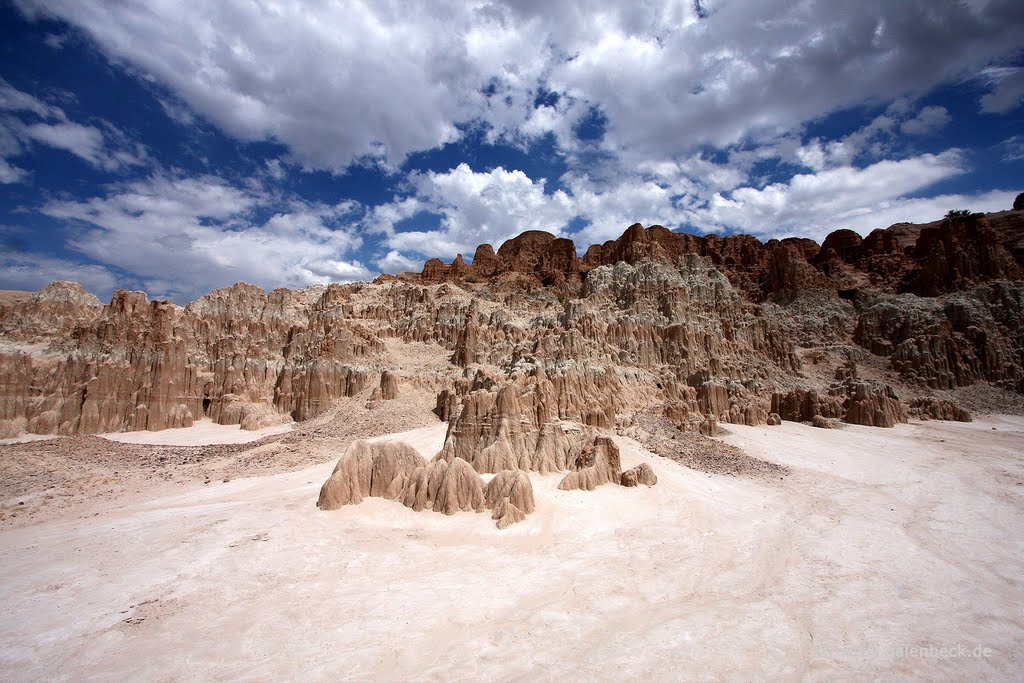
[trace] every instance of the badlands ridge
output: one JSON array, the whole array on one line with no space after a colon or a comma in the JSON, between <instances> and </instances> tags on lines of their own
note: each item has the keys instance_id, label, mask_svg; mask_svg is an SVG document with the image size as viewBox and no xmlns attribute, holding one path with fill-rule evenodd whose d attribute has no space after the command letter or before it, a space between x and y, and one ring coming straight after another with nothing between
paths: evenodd
<instances>
[{"instance_id":1,"label":"badlands ridge","mask_svg":"<svg viewBox=\"0 0 1024 683\"><path fill-rule=\"evenodd\" d=\"M33 294L8 292L0 302L0 438L29 434L76 435L185 427L202 418L251 430L320 416L340 398L359 397L369 406L385 405L403 392L426 393L441 420L465 414L462 426L453 421L449 449L462 457L489 447L506 421L506 452L494 447L476 471L494 471L492 456L516 465L525 439L559 421L627 433L642 416L657 416L682 432L715 435L721 423L756 425L791 420L890 427L911 417L967 420L970 406L960 404L958 390L978 384L1019 395L1024 388L1024 209L953 217L928 225L898 224L863 238L849 230L834 231L821 245L807 239L760 241L748 235L698 237L634 224L616 240L590 247L580 259L572 241L532 230L493 248L482 244L468 266L460 255L450 265L431 259L421 272L379 277L375 282L271 291L241 283L211 293L184 307L120 289L105 306L75 283L56 282Z\"/></svg>"}]
</instances>

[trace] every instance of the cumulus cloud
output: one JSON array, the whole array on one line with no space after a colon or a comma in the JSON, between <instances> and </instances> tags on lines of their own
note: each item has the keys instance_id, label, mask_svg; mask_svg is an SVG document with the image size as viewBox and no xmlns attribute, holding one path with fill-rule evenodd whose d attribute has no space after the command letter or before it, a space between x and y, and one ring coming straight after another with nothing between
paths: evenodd
<instances>
[{"instance_id":1,"label":"cumulus cloud","mask_svg":"<svg viewBox=\"0 0 1024 683\"><path fill-rule=\"evenodd\" d=\"M474 56L469 38L486 27L492 39L501 38L500 16L492 20L460 2L374 3L350 2L307 4L230 1L194 4L186 12L174 1L126 5L76 1L25 3L30 12L50 12L84 29L112 58L133 66L169 88L195 111L241 140L279 140L290 148L296 159L306 166L341 171L355 160L367 157L399 162L412 151L429 149L459 137L455 122L472 120L483 111L484 97L478 93L487 80L473 58L491 44L484 40Z\"/></svg>"},{"instance_id":2,"label":"cumulus cloud","mask_svg":"<svg viewBox=\"0 0 1024 683\"><path fill-rule=\"evenodd\" d=\"M984 210L1004 195L920 197L933 185L968 171L961 153L916 154L906 140L935 134L952 122L945 107L914 104L938 83L981 77L987 89L978 106L988 113L1007 112L1019 106L1021 69L1003 66L1019 49L1024 7L1018 0L955 2L867 0L857 3L736 0L642 3L420 0L399 3L346 0L319 4L232 0L181 6L180 2L115 3L98 0L18 0L26 16L63 19L87 36L116 65L157 84L164 113L182 126L204 119L238 140L278 142L285 148L244 183L164 172L113 186L94 198L48 202L42 211L73 226L67 245L94 260L139 276L149 290L181 300L242 278L270 288L372 276L357 254L385 272L419 268L420 256L455 256L533 228L574 237L580 247L616 237L633 221L701 231L738 229L764 236L803 234L819 238L830 229L925 219L949 203ZM298 167L344 173L353 163L380 163L395 172L413 154L459 140L468 129L489 142L523 147L551 139L569 171L550 181L504 166L406 172L395 200L369 208L346 202L325 205L267 191ZM148 167L147 150L102 121L71 121L60 108L0 81L0 183L21 182L28 176L16 158L38 144L63 149L103 171ZM866 105L879 109L886 109L859 129L837 139L806 136L807 127L842 109ZM1008 160L1017 152L1016 136L1003 146Z\"/></svg>"},{"instance_id":3,"label":"cumulus cloud","mask_svg":"<svg viewBox=\"0 0 1024 683\"><path fill-rule=\"evenodd\" d=\"M349 201L333 205L313 204L293 198L282 198L236 186L218 177L180 178L156 175L147 179L115 186L106 195L82 201L54 201L44 206L42 212L76 227L66 245L100 263L111 265L137 276L149 293L185 302L212 289L244 280L268 288L282 286L301 287L316 283L365 279L371 272L350 254L361 245L361 239L346 227L360 208Z\"/></svg>"},{"instance_id":4,"label":"cumulus cloud","mask_svg":"<svg viewBox=\"0 0 1024 683\"><path fill-rule=\"evenodd\" d=\"M140 4L79 0L20 0L28 16L57 16L84 30L106 54L160 82L195 111L242 140L280 140L304 166L339 171L366 157L399 163L412 152L434 148L460 137L459 124L483 121L492 139L553 134L566 153L580 147L577 124L595 110L608 120L600 146L631 161L686 156L703 145L723 146L776 134L843 108L923 92L944 81L967 76L1013 55L1019 47L1024 7L1019 1L953 2L871 0L856 3L725 0L704 6L688 2L641 3L585 2L461 2L441 0L394 3L353 0L315 5L225 0L182 8L170 0ZM1019 98L1016 75L1002 78L983 107L1003 111Z\"/></svg>"},{"instance_id":5,"label":"cumulus cloud","mask_svg":"<svg viewBox=\"0 0 1024 683\"><path fill-rule=\"evenodd\" d=\"M980 210L1001 210L1009 194L1000 191L973 196L941 195L930 200L919 196L940 181L952 179L970 171L960 150L953 149L937 154L924 154L898 160L886 159L865 166L822 164L815 172L796 174L786 181L759 186L747 184L742 172L730 174L718 165L696 157L681 163L653 164L632 175L618 175L614 181L595 182L585 174L571 174L562 179L566 189L545 194L543 180L534 181L524 174L499 168L489 172L474 172L465 164L447 174L426 174L417 180L417 197L378 207L376 214L407 217L425 209L442 216L438 229L425 231L389 230L386 242L391 252L377 264L385 272L412 269L406 254L453 257L458 251L470 256L477 245L486 241L497 247L503 240L530 228L571 236L580 249L618 237L630 223L654 224L701 233L735 230L766 238L800 235L820 240L829 232L842 226L865 230L901 221L927 221L940 216L958 201ZM702 182L689 175L704 170L712 177Z\"/></svg>"},{"instance_id":6,"label":"cumulus cloud","mask_svg":"<svg viewBox=\"0 0 1024 683\"><path fill-rule=\"evenodd\" d=\"M558 234L575 214L572 200L564 191L558 190L550 194L545 193L546 179L533 180L520 170L511 171L498 167L488 172L475 172L465 163L446 173L428 172L414 175L411 180L418 196L412 207L406 202L391 206L398 216L408 212L401 209L427 210L442 215L440 230L396 231L393 225L388 227L387 245L393 249L451 256L458 252L470 254L477 245L487 242L495 245L525 230L544 230Z\"/></svg>"},{"instance_id":7,"label":"cumulus cloud","mask_svg":"<svg viewBox=\"0 0 1024 683\"><path fill-rule=\"evenodd\" d=\"M820 239L833 230L842 227L886 227L878 223L898 213L901 220L928 221L931 213L914 215L911 209L923 207L919 200L909 200L908 196L938 182L967 172L961 154L955 149L937 155L927 154L898 161L881 161L864 168L845 166L808 174L798 174L786 183L775 183L760 189L749 187L736 189L728 197L716 193L706 207L695 210L690 219L708 229L739 229L768 237L798 235ZM950 201L949 197L935 199L939 203Z\"/></svg>"},{"instance_id":8,"label":"cumulus cloud","mask_svg":"<svg viewBox=\"0 0 1024 683\"><path fill-rule=\"evenodd\" d=\"M385 256L377 260L376 264L379 270L383 273L394 274L402 272L408 272L419 271L422 267L424 261L411 258L396 250L390 250Z\"/></svg>"}]
</instances>

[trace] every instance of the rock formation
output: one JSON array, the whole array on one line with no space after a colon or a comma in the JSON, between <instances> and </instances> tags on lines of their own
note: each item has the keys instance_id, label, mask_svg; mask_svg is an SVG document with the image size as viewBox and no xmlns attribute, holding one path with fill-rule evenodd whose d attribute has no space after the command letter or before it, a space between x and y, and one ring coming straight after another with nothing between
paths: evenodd
<instances>
[{"instance_id":1,"label":"rock formation","mask_svg":"<svg viewBox=\"0 0 1024 683\"><path fill-rule=\"evenodd\" d=\"M864 382L855 382L850 388L844 419L852 424L880 427L892 427L901 422L906 422L906 416L899 399L892 387L887 385L875 385Z\"/></svg>"},{"instance_id":2,"label":"rock formation","mask_svg":"<svg viewBox=\"0 0 1024 683\"><path fill-rule=\"evenodd\" d=\"M495 508L502 500L507 500L518 509L527 514L532 513L535 508L533 489L532 484L527 473L521 470L503 470L494 476L487 485L485 493L485 499L488 507Z\"/></svg>"},{"instance_id":3,"label":"rock formation","mask_svg":"<svg viewBox=\"0 0 1024 683\"><path fill-rule=\"evenodd\" d=\"M460 458L450 460L436 460L415 470L401 485L401 493L396 496L404 505L418 511L427 509L450 515L460 511L482 512L485 508L483 481L470 464Z\"/></svg>"},{"instance_id":4,"label":"rock formation","mask_svg":"<svg viewBox=\"0 0 1024 683\"><path fill-rule=\"evenodd\" d=\"M621 485L627 487L636 487L640 485L653 486L657 483L657 477L649 464L645 463L641 463L633 468L622 472L620 479Z\"/></svg>"},{"instance_id":5,"label":"rock formation","mask_svg":"<svg viewBox=\"0 0 1024 683\"><path fill-rule=\"evenodd\" d=\"M606 483L621 483L621 468L619 450L615 443L608 437L597 437L591 445L584 448L571 464L572 470L561 481L557 487L561 490L575 490L579 489L590 491Z\"/></svg>"},{"instance_id":6,"label":"rock formation","mask_svg":"<svg viewBox=\"0 0 1024 683\"><path fill-rule=\"evenodd\" d=\"M353 442L339 460L329 479L322 486L317 504L322 510L333 510L345 505L361 503L366 496L391 497L397 492L391 490L396 480L403 481L423 466L424 460L412 447L400 442L370 442L359 440Z\"/></svg>"},{"instance_id":7,"label":"rock formation","mask_svg":"<svg viewBox=\"0 0 1024 683\"><path fill-rule=\"evenodd\" d=\"M493 509L492 518L497 520L497 528L502 529L524 520L526 516L535 510L533 488L528 475L523 470L504 470L495 475L487 485L485 492L486 504Z\"/></svg>"},{"instance_id":8,"label":"rock formation","mask_svg":"<svg viewBox=\"0 0 1024 683\"><path fill-rule=\"evenodd\" d=\"M358 440L350 445L321 489L317 505L321 510L334 510L346 505L359 503L369 496L394 500L416 511L430 510L450 515L461 511L478 512L490 509L499 529L518 523L535 510L533 487L527 474L520 470L503 470L486 484L467 462L458 457L451 460L437 459L428 463L411 447L401 442L370 442Z\"/></svg>"},{"instance_id":9,"label":"rock formation","mask_svg":"<svg viewBox=\"0 0 1024 683\"><path fill-rule=\"evenodd\" d=\"M497 246L479 245L471 262L430 260L422 271L355 284L266 292L244 282L211 293L183 307L119 289L105 306L74 283L54 283L35 293L0 302L0 430L68 434L186 426L202 418L252 429L284 420L304 421L350 399L371 407L402 392L428 390L436 397L436 413L451 423L443 460L464 459L479 473L518 468L548 473L570 467L574 437L563 426L572 423L601 430L626 429L636 415L655 410L683 431L714 435L721 424L766 424L772 411L782 419L812 421L816 415L874 425L900 422L913 401L979 383L1024 393L1024 209L951 217L925 225L899 224L861 236L846 229L833 232L820 245L805 239L760 241L748 235L694 236L633 224L617 239L589 247L581 258L569 239L533 230ZM421 373L406 366L410 344L448 358L448 370ZM899 392L854 389L849 382L899 386ZM944 407L915 414L950 414Z\"/></svg>"},{"instance_id":10,"label":"rock formation","mask_svg":"<svg viewBox=\"0 0 1024 683\"><path fill-rule=\"evenodd\" d=\"M954 402L947 399L941 399L933 397L919 397L911 400L907 408L908 415L921 420L941 420L967 422L973 421L969 412Z\"/></svg>"},{"instance_id":11,"label":"rock formation","mask_svg":"<svg viewBox=\"0 0 1024 683\"><path fill-rule=\"evenodd\" d=\"M492 513L492 519L497 520L497 528L502 529L525 520L526 516L525 512L513 504L508 498L503 498L495 507Z\"/></svg>"},{"instance_id":12,"label":"rock formation","mask_svg":"<svg viewBox=\"0 0 1024 683\"><path fill-rule=\"evenodd\" d=\"M379 388L380 390L380 398L383 400L391 400L397 398L398 394L398 379L395 374L385 369L381 375Z\"/></svg>"}]
</instances>

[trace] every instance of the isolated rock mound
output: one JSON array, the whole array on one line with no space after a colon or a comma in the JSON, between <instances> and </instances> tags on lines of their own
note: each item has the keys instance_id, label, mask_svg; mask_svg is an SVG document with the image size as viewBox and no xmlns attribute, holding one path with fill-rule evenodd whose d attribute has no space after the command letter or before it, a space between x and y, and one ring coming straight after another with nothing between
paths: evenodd
<instances>
[{"instance_id":1,"label":"isolated rock mound","mask_svg":"<svg viewBox=\"0 0 1024 683\"><path fill-rule=\"evenodd\" d=\"M657 484L657 477L649 464L645 463L641 463L633 468L622 472L620 480L621 485L627 487L636 487L642 484L648 486L653 486Z\"/></svg>"},{"instance_id":2,"label":"isolated rock mound","mask_svg":"<svg viewBox=\"0 0 1024 683\"><path fill-rule=\"evenodd\" d=\"M621 478L621 469L619 449L612 439L608 437L599 436L595 438L593 444L584 448L572 464L573 470L566 475L557 487L562 490L585 490L590 491L604 484L611 483L619 483Z\"/></svg>"},{"instance_id":3,"label":"isolated rock mound","mask_svg":"<svg viewBox=\"0 0 1024 683\"><path fill-rule=\"evenodd\" d=\"M322 486L317 504L320 509L333 510L345 505L361 503L366 496L386 497L396 479L403 480L423 466L423 459L412 447L400 442L370 442L358 440L353 442L339 460L331 476Z\"/></svg>"},{"instance_id":4,"label":"isolated rock mound","mask_svg":"<svg viewBox=\"0 0 1024 683\"><path fill-rule=\"evenodd\" d=\"M527 473L521 470L505 470L495 475L487 485L485 493L485 497L487 506L493 508L504 499L507 499L517 508L528 514L535 510L534 494L532 484Z\"/></svg>"},{"instance_id":5,"label":"isolated rock mound","mask_svg":"<svg viewBox=\"0 0 1024 683\"><path fill-rule=\"evenodd\" d=\"M492 518L497 520L497 528L502 529L524 520L527 514L532 513L535 509L535 505L532 484L527 473L523 471L504 470L496 475L487 485L485 495L487 505L493 508Z\"/></svg>"},{"instance_id":6,"label":"isolated rock mound","mask_svg":"<svg viewBox=\"0 0 1024 683\"><path fill-rule=\"evenodd\" d=\"M329 479L322 486L317 504L320 509L333 510L346 505L360 503L367 496L380 497L396 501L416 511L430 510L450 515L460 512L480 512L491 510L499 530L522 521L535 510L533 488L527 473L520 470L506 470L499 473L486 485L469 463L457 457L450 461L438 458L427 464L412 447L400 442L369 442L360 440L353 443L342 456Z\"/></svg>"}]
</instances>

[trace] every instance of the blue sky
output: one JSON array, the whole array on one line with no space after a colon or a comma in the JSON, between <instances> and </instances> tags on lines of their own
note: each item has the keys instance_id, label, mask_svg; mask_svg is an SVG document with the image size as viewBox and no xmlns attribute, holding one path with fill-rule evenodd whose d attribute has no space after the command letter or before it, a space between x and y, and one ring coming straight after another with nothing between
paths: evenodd
<instances>
[{"instance_id":1,"label":"blue sky","mask_svg":"<svg viewBox=\"0 0 1024 683\"><path fill-rule=\"evenodd\" d=\"M140 289L181 303L241 279L267 288L370 279L379 273L415 269L429 256L447 259L534 228L572 237L580 248L616 237L634 221L703 233L749 232L763 239L796 235L818 239L843 226L863 233L901 221L930 222L951 209L1006 210L1024 185L1024 4L1017 0L872 0L844 1L720 0L615 3L603 1L349 2L32 0L0 1L0 288L36 290L51 279L75 279L105 300L114 288Z\"/></svg>"}]
</instances>

